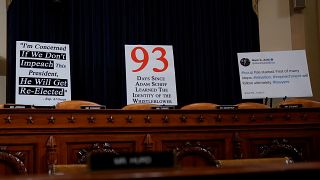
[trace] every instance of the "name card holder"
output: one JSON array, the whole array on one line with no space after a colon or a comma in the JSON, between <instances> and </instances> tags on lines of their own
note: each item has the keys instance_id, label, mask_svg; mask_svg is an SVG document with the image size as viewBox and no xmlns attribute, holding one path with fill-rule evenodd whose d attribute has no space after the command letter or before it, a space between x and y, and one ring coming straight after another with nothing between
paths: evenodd
<instances>
[{"instance_id":1,"label":"name card holder","mask_svg":"<svg viewBox=\"0 0 320 180\"><path fill-rule=\"evenodd\" d=\"M238 106L236 105L219 105L218 104L217 109L221 109L219 110L224 109L233 110L238 109Z\"/></svg>"},{"instance_id":2,"label":"name card holder","mask_svg":"<svg viewBox=\"0 0 320 180\"><path fill-rule=\"evenodd\" d=\"M90 110L97 109L106 109L106 106L102 105L98 106L94 106L90 105L88 106L80 106L80 109L86 109Z\"/></svg>"},{"instance_id":3,"label":"name card holder","mask_svg":"<svg viewBox=\"0 0 320 180\"><path fill-rule=\"evenodd\" d=\"M283 108L289 109L296 108L301 108L304 106L301 104L288 104L286 105L281 105L278 107Z\"/></svg>"},{"instance_id":4,"label":"name card holder","mask_svg":"<svg viewBox=\"0 0 320 180\"><path fill-rule=\"evenodd\" d=\"M89 165L90 170L94 171L101 170L127 169L140 168L170 168L175 167L175 162L174 153L172 152L156 152L134 153L122 153L118 155L111 155L110 153L104 152L100 152L96 153L92 153L89 157L88 165Z\"/></svg>"},{"instance_id":5,"label":"name card holder","mask_svg":"<svg viewBox=\"0 0 320 180\"><path fill-rule=\"evenodd\" d=\"M4 104L4 108L17 109L23 109L32 108L32 105L17 104Z\"/></svg>"},{"instance_id":6,"label":"name card holder","mask_svg":"<svg viewBox=\"0 0 320 180\"><path fill-rule=\"evenodd\" d=\"M151 108L153 109L160 110L164 110L175 109L175 106L169 106L163 105L161 106L155 106Z\"/></svg>"}]
</instances>

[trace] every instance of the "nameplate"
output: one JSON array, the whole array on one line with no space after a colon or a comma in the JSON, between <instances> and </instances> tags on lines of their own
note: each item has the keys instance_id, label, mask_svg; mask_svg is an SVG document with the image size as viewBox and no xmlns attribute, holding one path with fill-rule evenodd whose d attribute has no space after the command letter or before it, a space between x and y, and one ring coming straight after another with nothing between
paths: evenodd
<instances>
[{"instance_id":1,"label":"nameplate","mask_svg":"<svg viewBox=\"0 0 320 180\"><path fill-rule=\"evenodd\" d=\"M106 106L100 105L102 106L92 106L88 105L90 106L80 106L80 109L91 109L89 110L96 109L106 109Z\"/></svg>"},{"instance_id":2,"label":"nameplate","mask_svg":"<svg viewBox=\"0 0 320 180\"><path fill-rule=\"evenodd\" d=\"M32 108L32 105L28 105L18 104L4 104L4 108L20 109Z\"/></svg>"},{"instance_id":3,"label":"nameplate","mask_svg":"<svg viewBox=\"0 0 320 180\"><path fill-rule=\"evenodd\" d=\"M156 106L152 107L152 109L162 110L175 109L175 106Z\"/></svg>"},{"instance_id":4,"label":"nameplate","mask_svg":"<svg viewBox=\"0 0 320 180\"><path fill-rule=\"evenodd\" d=\"M174 156L173 152L163 152L155 153L157 152L141 153L122 153L119 155L111 155L107 153L103 152L98 152L100 153L94 153L89 156L89 166L92 171L100 170L119 169L145 168L165 168L174 167L175 165Z\"/></svg>"},{"instance_id":5,"label":"nameplate","mask_svg":"<svg viewBox=\"0 0 320 180\"><path fill-rule=\"evenodd\" d=\"M301 104L288 104L286 105L280 105L280 108L288 108L286 109L295 108L301 108L304 106Z\"/></svg>"},{"instance_id":6,"label":"nameplate","mask_svg":"<svg viewBox=\"0 0 320 180\"><path fill-rule=\"evenodd\" d=\"M230 109L231 110L238 109L238 106L236 105L219 105L218 104L217 109Z\"/></svg>"}]
</instances>

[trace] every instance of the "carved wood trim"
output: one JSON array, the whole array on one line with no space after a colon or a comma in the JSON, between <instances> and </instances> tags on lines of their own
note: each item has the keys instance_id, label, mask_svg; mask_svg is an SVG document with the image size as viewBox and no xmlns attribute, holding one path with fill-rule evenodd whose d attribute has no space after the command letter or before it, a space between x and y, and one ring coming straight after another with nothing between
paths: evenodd
<instances>
[{"instance_id":1,"label":"carved wood trim","mask_svg":"<svg viewBox=\"0 0 320 180\"><path fill-rule=\"evenodd\" d=\"M57 164L57 159L58 159L57 157L56 142L54 137L53 136L49 136L49 137L46 144L47 157L48 173L51 174L52 174L53 170L53 165Z\"/></svg>"},{"instance_id":2,"label":"carved wood trim","mask_svg":"<svg viewBox=\"0 0 320 180\"><path fill-rule=\"evenodd\" d=\"M153 151L154 145L154 143L152 139L150 134L146 134L144 140L144 148L146 152L148 152Z\"/></svg>"},{"instance_id":3,"label":"carved wood trim","mask_svg":"<svg viewBox=\"0 0 320 180\"><path fill-rule=\"evenodd\" d=\"M241 150L241 140L239 136L239 133L237 132L235 132L233 136L233 158L236 159L242 159L243 155L242 151Z\"/></svg>"}]
</instances>

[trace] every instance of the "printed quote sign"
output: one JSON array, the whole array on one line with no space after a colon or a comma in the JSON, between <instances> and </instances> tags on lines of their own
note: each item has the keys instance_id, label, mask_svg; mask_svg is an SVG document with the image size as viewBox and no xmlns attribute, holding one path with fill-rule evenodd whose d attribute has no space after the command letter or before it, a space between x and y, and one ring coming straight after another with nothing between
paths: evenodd
<instances>
[{"instance_id":1,"label":"printed quote sign","mask_svg":"<svg viewBox=\"0 0 320 180\"><path fill-rule=\"evenodd\" d=\"M146 103L162 105L177 105L175 76L173 55L172 46L142 45L125 45L126 71L127 95L127 104Z\"/></svg>"},{"instance_id":2,"label":"printed quote sign","mask_svg":"<svg viewBox=\"0 0 320 180\"><path fill-rule=\"evenodd\" d=\"M238 53L238 60L242 97L243 99L264 98L268 97L269 98L298 97L308 97L312 96L312 92L311 87L308 69L305 51L303 50L295 50L293 51L284 51L262 52L242 53Z\"/></svg>"},{"instance_id":3,"label":"printed quote sign","mask_svg":"<svg viewBox=\"0 0 320 180\"><path fill-rule=\"evenodd\" d=\"M43 43L38 42L16 41L16 96L15 103L20 104L27 104L39 106L51 106L55 105L59 102L71 99L70 67L69 50L69 45L65 44Z\"/></svg>"}]
</instances>

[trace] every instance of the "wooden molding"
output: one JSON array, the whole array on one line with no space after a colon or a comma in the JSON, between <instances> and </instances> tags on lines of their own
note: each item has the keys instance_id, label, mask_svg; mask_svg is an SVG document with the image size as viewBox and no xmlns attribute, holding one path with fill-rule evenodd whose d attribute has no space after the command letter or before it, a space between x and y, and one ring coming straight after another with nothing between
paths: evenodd
<instances>
[{"instance_id":1,"label":"wooden molding","mask_svg":"<svg viewBox=\"0 0 320 180\"><path fill-rule=\"evenodd\" d=\"M0 76L6 76L6 59L1 56L0 57Z\"/></svg>"}]
</instances>

